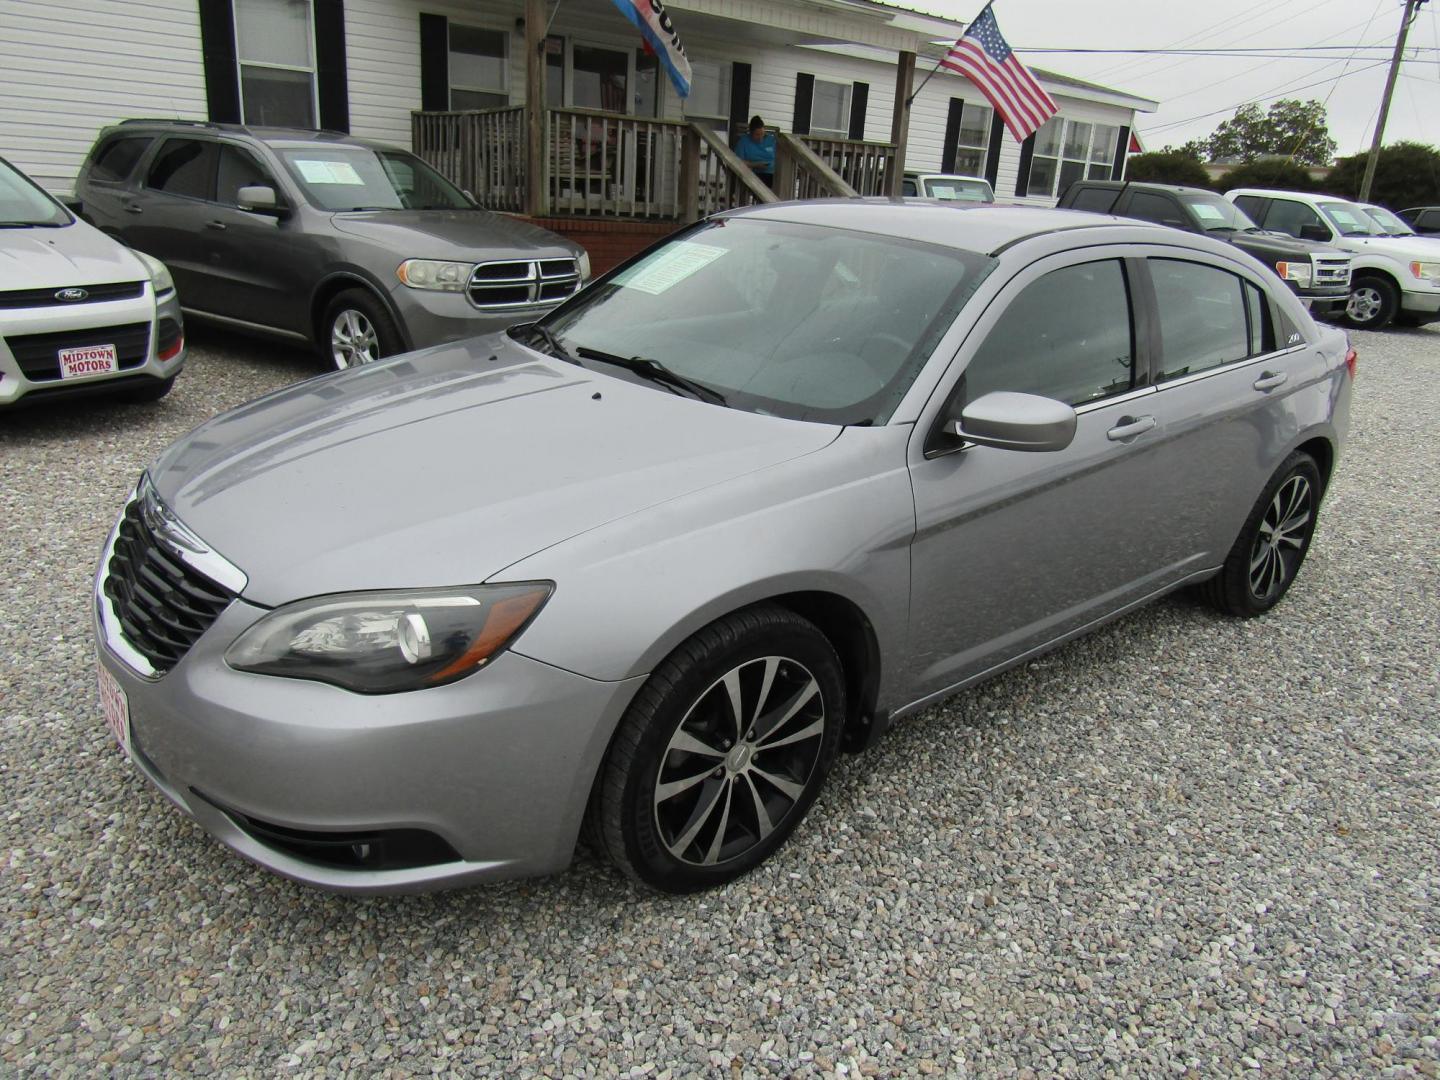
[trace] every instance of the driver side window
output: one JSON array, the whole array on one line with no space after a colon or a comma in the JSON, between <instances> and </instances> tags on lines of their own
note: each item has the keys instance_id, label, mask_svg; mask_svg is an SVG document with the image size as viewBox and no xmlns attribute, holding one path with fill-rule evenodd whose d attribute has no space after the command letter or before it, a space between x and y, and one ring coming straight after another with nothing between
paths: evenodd
<instances>
[{"instance_id":1,"label":"driver side window","mask_svg":"<svg viewBox=\"0 0 1440 1080\"><path fill-rule=\"evenodd\" d=\"M992 391L1010 391L1036 394L1076 406L1128 391L1136 385L1131 307L1125 269L1120 260L1107 260L1058 269L1031 283L1009 305L969 363L964 374L964 401L971 402Z\"/></svg>"}]
</instances>

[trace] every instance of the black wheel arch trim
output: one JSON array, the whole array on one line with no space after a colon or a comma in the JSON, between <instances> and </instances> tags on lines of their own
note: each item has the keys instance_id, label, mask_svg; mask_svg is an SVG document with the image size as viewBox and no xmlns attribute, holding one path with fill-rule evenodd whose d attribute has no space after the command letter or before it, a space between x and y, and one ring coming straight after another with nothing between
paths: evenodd
<instances>
[{"instance_id":1,"label":"black wheel arch trim","mask_svg":"<svg viewBox=\"0 0 1440 1080\"><path fill-rule=\"evenodd\" d=\"M415 347L404 319L389 293L372 275L358 267L345 267L330 271L318 282L312 291L309 304L311 340L317 349L322 346L324 338L320 324L324 314L324 308L335 295L347 288L363 288L384 306L394 323L402 341L402 352L412 351Z\"/></svg>"}]
</instances>

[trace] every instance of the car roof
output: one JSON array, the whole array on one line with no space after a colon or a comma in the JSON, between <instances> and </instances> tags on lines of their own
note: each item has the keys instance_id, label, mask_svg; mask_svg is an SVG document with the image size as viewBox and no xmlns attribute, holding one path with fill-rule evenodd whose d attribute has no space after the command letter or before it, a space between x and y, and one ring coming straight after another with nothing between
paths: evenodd
<instances>
[{"instance_id":1,"label":"car roof","mask_svg":"<svg viewBox=\"0 0 1440 1080\"><path fill-rule=\"evenodd\" d=\"M1153 182L1120 180L1078 180L1073 182L1072 186L1081 186L1106 190L1119 191L1127 188L1142 191L1160 191L1177 194L1201 194L1219 197L1216 193L1208 189L1190 186L1166 184Z\"/></svg>"},{"instance_id":2,"label":"car roof","mask_svg":"<svg viewBox=\"0 0 1440 1080\"><path fill-rule=\"evenodd\" d=\"M1070 230L1107 228L1131 234L1136 229L1152 230L1165 236L1184 235L1161 225L1081 211L1054 209L1037 206L924 202L902 199L858 198L758 204L725 212L720 218L756 218L862 231L993 255L1028 239Z\"/></svg>"},{"instance_id":3,"label":"car roof","mask_svg":"<svg viewBox=\"0 0 1440 1080\"><path fill-rule=\"evenodd\" d=\"M904 177L908 179L951 179L964 180L985 183L990 183L986 178L967 174L919 171L912 170L904 173Z\"/></svg>"},{"instance_id":4,"label":"car roof","mask_svg":"<svg viewBox=\"0 0 1440 1080\"><path fill-rule=\"evenodd\" d=\"M1235 195L1242 195L1264 197L1282 197L1311 201L1356 202L1343 196L1318 192L1305 192L1289 190L1256 188L1235 188L1226 192L1226 196Z\"/></svg>"},{"instance_id":5,"label":"car roof","mask_svg":"<svg viewBox=\"0 0 1440 1080\"><path fill-rule=\"evenodd\" d=\"M292 147L326 145L353 146L375 149L395 150L399 148L387 143L362 138L336 131L155 118L126 119L119 124L106 129L105 135L121 132L144 134L160 133L219 134L251 138L264 144L276 147Z\"/></svg>"}]
</instances>

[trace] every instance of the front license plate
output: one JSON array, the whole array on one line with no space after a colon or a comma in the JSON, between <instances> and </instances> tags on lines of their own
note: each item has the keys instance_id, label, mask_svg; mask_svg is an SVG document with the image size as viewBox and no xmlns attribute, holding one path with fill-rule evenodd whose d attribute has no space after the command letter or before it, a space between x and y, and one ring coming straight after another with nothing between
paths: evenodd
<instances>
[{"instance_id":1,"label":"front license plate","mask_svg":"<svg viewBox=\"0 0 1440 1080\"><path fill-rule=\"evenodd\" d=\"M106 723L124 752L129 755L131 750L130 723L126 693L112 674L101 665L97 665L100 698Z\"/></svg>"},{"instance_id":2,"label":"front license plate","mask_svg":"<svg viewBox=\"0 0 1440 1080\"><path fill-rule=\"evenodd\" d=\"M116 372L118 368L118 354L115 344L97 345L62 349L57 353L60 365L61 379L67 379Z\"/></svg>"}]
</instances>

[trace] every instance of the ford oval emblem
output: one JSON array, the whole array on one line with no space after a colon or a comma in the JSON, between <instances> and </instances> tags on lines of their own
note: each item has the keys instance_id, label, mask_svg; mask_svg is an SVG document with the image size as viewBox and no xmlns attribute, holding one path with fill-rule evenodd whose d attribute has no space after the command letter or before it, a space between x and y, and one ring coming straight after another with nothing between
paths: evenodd
<instances>
[{"instance_id":1,"label":"ford oval emblem","mask_svg":"<svg viewBox=\"0 0 1440 1080\"><path fill-rule=\"evenodd\" d=\"M77 302L82 301L88 298L89 294L87 290L82 288L68 288L57 291L54 295L56 300L63 302Z\"/></svg>"}]
</instances>

